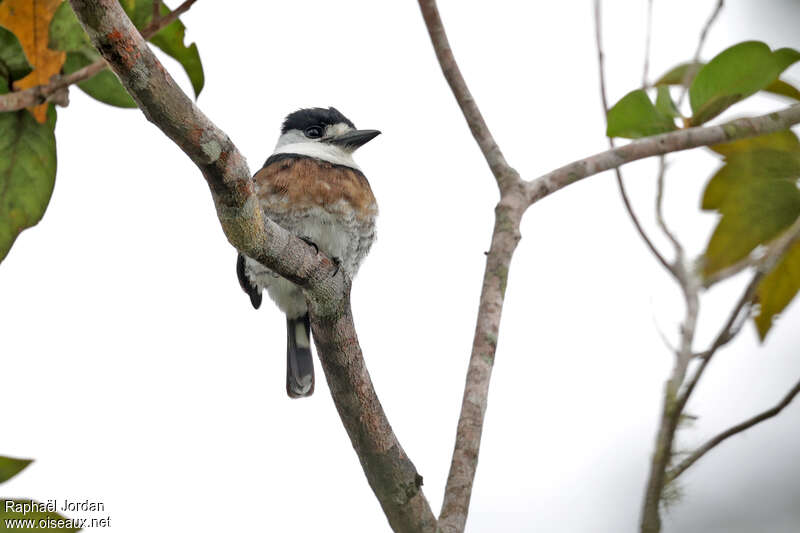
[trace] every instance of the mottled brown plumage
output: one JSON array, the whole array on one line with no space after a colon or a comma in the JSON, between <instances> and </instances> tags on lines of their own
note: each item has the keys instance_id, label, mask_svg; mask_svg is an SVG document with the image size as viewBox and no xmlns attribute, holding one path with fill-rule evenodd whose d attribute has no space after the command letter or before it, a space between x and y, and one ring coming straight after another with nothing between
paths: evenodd
<instances>
[{"instance_id":1,"label":"mottled brown plumage","mask_svg":"<svg viewBox=\"0 0 800 533\"><path fill-rule=\"evenodd\" d=\"M287 209L302 209L308 207L317 206L329 211L341 210L343 201L356 217L362 220L374 216L377 212L377 204L369 184L363 173L359 170L307 157L284 159L268 165L257 172L254 177L258 187L258 196L264 206L269 209L280 208L279 204L284 203Z\"/></svg>"}]
</instances>

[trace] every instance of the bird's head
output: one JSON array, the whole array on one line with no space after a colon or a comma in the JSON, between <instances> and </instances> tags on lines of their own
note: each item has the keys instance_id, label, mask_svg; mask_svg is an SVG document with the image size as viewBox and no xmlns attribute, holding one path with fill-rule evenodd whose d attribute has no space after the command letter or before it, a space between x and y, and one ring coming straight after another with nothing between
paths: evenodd
<instances>
[{"instance_id":1,"label":"bird's head","mask_svg":"<svg viewBox=\"0 0 800 533\"><path fill-rule=\"evenodd\" d=\"M357 168L352 159L352 153L381 133L377 130L359 130L351 121L335 108L309 108L296 111L288 115L283 123L280 136L274 153L294 153L316 157L335 163Z\"/></svg>"}]
</instances>

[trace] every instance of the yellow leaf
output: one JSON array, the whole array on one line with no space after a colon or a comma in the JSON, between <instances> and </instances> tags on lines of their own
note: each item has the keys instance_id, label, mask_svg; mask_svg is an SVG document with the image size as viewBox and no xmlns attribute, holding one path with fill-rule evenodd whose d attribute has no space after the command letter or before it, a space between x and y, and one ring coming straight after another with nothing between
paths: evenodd
<instances>
[{"instance_id":1,"label":"yellow leaf","mask_svg":"<svg viewBox=\"0 0 800 533\"><path fill-rule=\"evenodd\" d=\"M27 76L14 83L14 89L21 90L49 83L51 76L59 73L66 56L65 52L48 49L49 28L53 15L62 0L5 0L0 3L0 24L14 33L19 40L29 62L34 70ZM47 104L43 104L30 109L39 123L45 123L47 115Z\"/></svg>"}]
</instances>

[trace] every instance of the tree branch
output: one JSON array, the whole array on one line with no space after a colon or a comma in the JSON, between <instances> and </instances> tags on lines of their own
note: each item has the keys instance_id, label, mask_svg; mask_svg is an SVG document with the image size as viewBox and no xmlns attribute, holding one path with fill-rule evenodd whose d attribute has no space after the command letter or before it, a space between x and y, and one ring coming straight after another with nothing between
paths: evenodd
<instances>
[{"instance_id":1,"label":"tree branch","mask_svg":"<svg viewBox=\"0 0 800 533\"><path fill-rule=\"evenodd\" d=\"M682 343L671 378L666 385L664 405L643 506L641 532L652 533L660 531L661 522L658 510L664 486L678 476L670 475L667 469L671 459L675 433L687 403L717 350L731 340L741 329L743 322L747 317L745 310L750 308L754 301L757 289L764 275L772 269L794 243L800 241L800 218L776 239L769 247L764 260L734 307L727 320L708 350L700 354L693 354L690 349L697 317L697 287L693 285L684 286L687 303L687 317L684 322L682 334ZM700 356L701 361L694 373L687 379L687 369L690 359ZM751 426L761 419L753 421Z\"/></svg>"},{"instance_id":2,"label":"tree branch","mask_svg":"<svg viewBox=\"0 0 800 533\"><path fill-rule=\"evenodd\" d=\"M524 182L528 201L532 204L553 193L584 178L645 158L685 150L702 146L708 146L730 141L784 130L800 122L800 104L795 104L780 111L750 118L742 118L714 126L689 128L633 141L626 145L605 151L573 162L545 174L533 180Z\"/></svg>"},{"instance_id":3,"label":"tree branch","mask_svg":"<svg viewBox=\"0 0 800 533\"><path fill-rule=\"evenodd\" d=\"M512 257L520 238L520 222L528 205L519 175L505 160L462 76L451 49L436 4L435 0L419 0L420 8L440 66L471 131L494 175L502 196L495 210L495 220L490 249L487 256L477 319L456 435L456 440L438 524L439 530L446 533L462 533L465 527L478 460L482 430L487 406L488 392L494 361L506 286Z\"/></svg>"},{"instance_id":4,"label":"tree branch","mask_svg":"<svg viewBox=\"0 0 800 533\"><path fill-rule=\"evenodd\" d=\"M140 31L145 40L149 40L161 30L179 18L183 14L188 11L197 0L185 0L183 3L166 15L161 16L160 11L161 0L154 0L153 16L150 24Z\"/></svg>"},{"instance_id":5,"label":"tree branch","mask_svg":"<svg viewBox=\"0 0 800 533\"><path fill-rule=\"evenodd\" d=\"M652 20L653 0L648 0L646 30L646 36L644 56L644 62L642 80L642 87L647 87L648 83L650 62L650 56L652 32Z\"/></svg>"},{"instance_id":6,"label":"tree branch","mask_svg":"<svg viewBox=\"0 0 800 533\"><path fill-rule=\"evenodd\" d=\"M657 189L655 207L656 221L661 230L672 244L676 255L676 263L682 263L684 259L684 251L681 244L666 223L663 213L663 205L664 183L667 165L665 156L659 156L659 169L657 177Z\"/></svg>"},{"instance_id":7,"label":"tree branch","mask_svg":"<svg viewBox=\"0 0 800 533\"><path fill-rule=\"evenodd\" d=\"M439 63L445 78L451 89L473 135L498 183L501 190L515 186L519 180L519 174L508 165L500 149L491 134L474 99L471 94L456 62L441 20L435 0L419 0L419 5Z\"/></svg>"},{"instance_id":8,"label":"tree branch","mask_svg":"<svg viewBox=\"0 0 800 533\"><path fill-rule=\"evenodd\" d=\"M0 96L0 112L14 111L42 104L55 98L71 85L87 80L105 69L108 65L103 58L67 75L54 77L48 84L40 85L21 91L13 91ZM186 0L168 15L155 19L146 28L142 29L141 33L145 40L149 40L161 30L173 22L190 8L197 0Z\"/></svg>"},{"instance_id":9,"label":"tree branch","mask_svg":"<svg viewBox=\"0 0 800 533\"><path fill-rule=\"evenodd\" d=\"M741 119L717 126L693 128L640 140L575 162L528 182L520 181L517 173L507 165L460 73L449 44L434 0L418 0L436 54L445 77L477 142L494 174L501 192L501 200L497 208L491 249L488 254L479 312L453 457L438 526L442 532L462 532L465 526L476 468L489 384L493 363L509 265L519 238L519 223L527 207L555 191L591 175L643 158L708 145L785 129L800 121L800 104L762 117ZM696 355L691 351L697 314L697 286L682 266L672 268L656 254L681 283L687 302L687 316L675 368L667 387L662 426L657 443L670 443L667 447L659 446L652 467L661 474L652 483L656 511L664 481L664 477L679 416L673 416L674 400L685 377L689 361ZM518 185L522 185L524 198L520 197Z\"/></svg>"},{"instance_id":10,"label":"tree branch","mask_svg":"<svg viewBox=\"0 0 800 533\"><path fill-rule=\"evenodd\" d=\"M738 433L742 432L759 423L777 415L800 393L800 380L784 397L777 405L719 434L697 449L679 464L667 473L668 481L674 480L690 467L705 454L728 438Z\"/></svg>"},{"instance_id":11,"label":"tree branch","mask_svg":"<svg viewBox=\"0 0 800 533\"><path fill-rule=\"evenodd\" d=\"M702 49L704 45L710 29L718 17L724 5L724 0L718 0L717 4L702 29L695 52L692 63L687 69L683 80L681 93L676 106L680 108L688 91L690 83L689 82L697 72L697 65L699 61Z\"/></svg>"},{"instance_id":12,"label":"tree branch","mask_svg":"<svg viewBox=\"0 0 800 533\"><path fill-rule=\"evenodd\" d=\"M676 276L678 276L673 266L667 261L656 247L645 231L633 209L623 179L621 169L618 167L614 169L619 191L625 208L635 228L650 251L666 270ZM600 92L604 115L604 120L607 124L609 108L606 91L604 54L602 43L602 35L601 0L594 0L594 11L596 46L598 62ZM613 137L608 136L608 144L611 149L615 148L615 143ZM649 39L650 31L648 27L647 54L649 58ZM649 61L645 60L645 77L646 78ZM648 13L652 10L652 0L649 4Z\"/></svg>"},{"instance_id":13,"label":"tree branch","mask_svg":"<svg viewBox=\"0 0 800 533\"><path fill-rule=\"evenodd\" d=\"M675 259L671 269L684 297L686 312L680 331L680 343L671 375L665 386L661 417L643 500L640 522L640 530L644 533L658 533L661 529L661 519L659 511L665 487L671 480L666 473L672 459L676 432L683 414L685 403L678 397L681 387L685 381L689 364L695 356L693 346L699 311L700 302L699 297L700 284L696 274L686 265L683 247L667 226L662 211L664 179L666 169L665 156L661 154L657 182L656 209L656 222L673 245ZM719 4L705 26L701 34L695 56L698 58L709 29L722 7L722 0ZM679 100L678 107L687 93L685 88ZM702 365L706 364L708 360L703 360ZM690 73L687 69L687 80Z\"/></svg>"},{"instance_id":14,"label":"tree branch","mask_svg":"<svg viewBox=\"0 0 800 533\"><path fill-rule=\"evenodd\" d=\"M744 309L754 304L757 289L763 277L771 271L792 246L800 241L800 217L795 222L768 245L766 253L756 266L756 272L737 302L728 319L716 337L709 349L702 353L702 362L689 380L684 390L678 399L678 404L681 410L685 406L711 360L718 349L729 342L741 328L739 320Z\"/></svg>"},{"instance_id":15,"label":"tree branch","mask_svg":"<svg viewBox=\"0 0 800 533\"><path fill-rule=\"evenodd\" d=\"M662 411L643 500L640 526L642 533L657 533L661 527L659 508L664 488L667 482L666 471L673 454L674 438L682 415L682 406L677 406L675 399L687 373L688 366L694 355L692 348L697 322L699 308L698 287L692 280L690 275L680 263L676 263L677 279L682 291L686 304L686 314L681 327L681 342L677 352L671 376L665 384Z\"/></svg>"},{"instance_id":16,"label":"tree branch","mask_svg":"<svg viewBox=\"0 0 800 533\"><path fill-rule=\"evenodd\" d=\"M334 275L337 269L326 256L313 253L305 243L265 217L260 207L246 161L225 133L216 127L181 90L156 58L116 0L69 0L95 47L99 50L148 119L158 127L189 156L202 172L208 184L225 235L234 247L303 288L308 300L317 351L330 386L332 397L371 486L394 530L400 532L435 532L435 519L420 487L421 479L397 440L375 394L358 344L349 303L350 281L341 273Z\"/></svg>"}]
</instances>

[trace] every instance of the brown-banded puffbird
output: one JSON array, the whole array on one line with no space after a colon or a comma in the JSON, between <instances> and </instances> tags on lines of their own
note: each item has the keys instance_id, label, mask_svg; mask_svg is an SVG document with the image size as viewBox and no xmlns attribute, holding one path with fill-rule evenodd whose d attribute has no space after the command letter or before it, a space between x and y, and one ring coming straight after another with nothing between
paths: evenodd
<instances>
[{"instance_id":1,"label":"brown-banded puffbird","mask_svg":"<svg viewBox=\"0 0 800 533\"><path fill-rule=\"evenodd\" d=\"M280 136L274 151L254 177L259 204L269 218L332 259L343 272L353 278L376 237L375 224L378 208L367 178L354 161L352 155L355 150L381 133L376 130L360 130L339 111L332 107L303 109L289 114L283 123ZM237 263L237 273L241 287L247 293L254 308L260 307L263 288L286 315L287 331L287 361L286 388L291 398L310 396L314 389L313 361L310 348L310 325L306 300L301 289L249 257L240 254Z\"/></svg>"}]
</instances>

